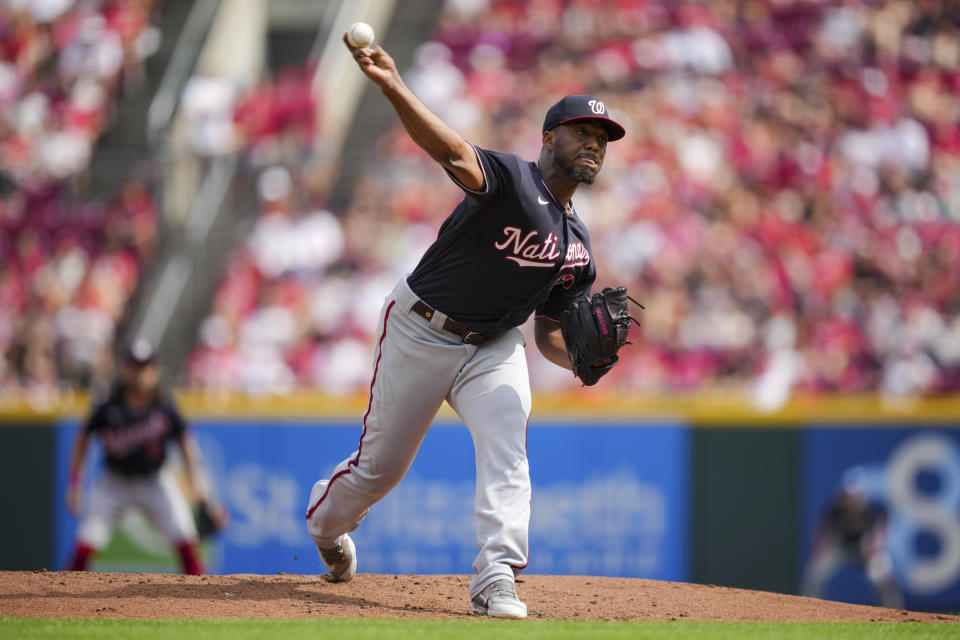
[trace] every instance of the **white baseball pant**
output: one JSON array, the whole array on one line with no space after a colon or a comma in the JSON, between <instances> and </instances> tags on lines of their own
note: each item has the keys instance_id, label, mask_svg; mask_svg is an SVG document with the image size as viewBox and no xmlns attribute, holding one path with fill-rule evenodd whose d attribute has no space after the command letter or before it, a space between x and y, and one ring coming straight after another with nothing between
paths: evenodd
<instances>
[{"instance_id":1,"label":"white baseball pant","mask_svg":"<svg viewBox=\"0 0 960 640\"><path fill-rule=\"evenodd\" d=\"M308 530L319 549L333 547L340 536L357 528L372 505L388 493L402 479L414 459L427 430L444 400L455 410L470 431L475 448L476 470L475 514L479 552L472 567L476 573L470 584L471 598L497 579L513 579L527 564L531 488L526 453L526 429L531 403L524 339L519 329L512 329L478 346L463 343L459 337L440 328L446 317L438 311L430 321L410 311L417 298L403 279L386 299L381 313L368 408L363 419L363 432L358 450L336 467L329 480L318 481L311 492L307 514Z\"/></svg>"},{"instance_id":2,"label":"white baseball pant","mask_svg":"<svg viewBox=\"0 0 960 640\"><path fill-rule=\"evenodd\" d=\"M96 550L102 549L108 542L119 518L127 508L134 507L142 509L161 533L174 545L195 541L197 537L196 526L188 503L171 473L164 469L155 474L144 476L126 476L107 470L94 485L88 497L86 510L78 531L78 541Z\"/></svg>"}]
</instances>

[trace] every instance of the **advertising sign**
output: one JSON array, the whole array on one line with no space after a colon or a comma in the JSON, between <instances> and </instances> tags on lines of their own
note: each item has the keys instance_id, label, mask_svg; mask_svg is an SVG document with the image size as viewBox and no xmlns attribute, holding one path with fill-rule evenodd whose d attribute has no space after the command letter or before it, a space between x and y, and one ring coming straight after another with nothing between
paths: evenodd
<instances>
[{"instance_id":1,"label":"advertising sign","mask_svg":"<svg viewBox=\"0 0 960 640\"><path fill-rule=\"evenodd\" d=\"M687 579L688 429L672 424L558 424L530 422L527 446L533 486L529 572L643 577L667 580ZM232 514L229 528L204 549L211 570L217 573L324 573L306 528L305 511L310 488L356 448L361 431L356 424L292 421L254 420L240 422L196 421L192 424L214 491ZM429 432L406 479L375 507L354 535L362 573L469 573L477 551L474 524L474 452L469 432L459 423L439 422ZM173 557L160 537L141 517L128 516L94 567L122 570L177 570ZM54 519L57 524L55 556L63 567L69 553L77 523L61 508L64 477L58 477ZM59 430L57 444L59 474L65 475L67 452L77 425L64 422ZM99 456L94 454L90 461L96 468Z\"/></svg>"}]
</instances>

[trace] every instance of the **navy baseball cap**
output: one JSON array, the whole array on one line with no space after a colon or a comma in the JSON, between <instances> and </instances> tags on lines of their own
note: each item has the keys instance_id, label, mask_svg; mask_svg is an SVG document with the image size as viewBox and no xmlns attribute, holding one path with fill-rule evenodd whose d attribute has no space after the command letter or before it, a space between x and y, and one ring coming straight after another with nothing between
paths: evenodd
<instances>
[{"instance_id":1,"label":"navy baseball cap","mask_svg":"<svg viewBox=\"0 0 960 640\"><path fill-rule=\"evenodd\" d=\"M128 347L125 354L125 361L136 366L144 366L153 362L155 358L155 351L151 343L147 340L143 338L137 338Z\"/></svg>"},{"instance_id":2,"label":"navy baseball cap","mask_svg":"<svg viewBox=\"0 0 960 640\"><path fill-rule=\"evenodd\" d=\"M563 124L584 119L595 120L605 128L609 135L609 141L613 141L623 138L626 130L619 123L612 119L604 103L595 97L588 95L567 95L551 107L547 112L543 126L543 133Z\"/></svg>"}]
</instances>

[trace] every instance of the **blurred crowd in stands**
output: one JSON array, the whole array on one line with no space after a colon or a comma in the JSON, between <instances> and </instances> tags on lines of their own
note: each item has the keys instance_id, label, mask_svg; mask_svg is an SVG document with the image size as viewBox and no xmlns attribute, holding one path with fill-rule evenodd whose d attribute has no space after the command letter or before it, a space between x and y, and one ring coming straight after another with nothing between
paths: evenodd
<instances>
[{"instance_id":1,"label":"blurred crowd in stands","mask_svg":"<svg viewBox=\"0 0 960 640\"><path fill-rule=\"evenodd\" d=\"M641 334L603 386L625 392L749 389L758 407L776 408L794 391L882 392L893 395L960 390L960 4L953 2L886 0L852 2L755 0L678 3L656 0L447 0L431 41L420 46L406 80L429 107L478 145L538 157L542 114L563 93L600 95L627 126L628 137L609 146L605 169L595 185L578 191L573 204L591 230L600 286L623 283L646 304ZM189 369L189 382L200 387L282 390L301 384L346 391L367 385L376 308L397 277L409 271L461 194L396 125L379 140L376 158L358 179L350 205L335 215L314 206L291 211L298 175L276 167L262 176L262 216L246 248L234 254ZM576 385L571 375L533 355L530 359L533 388L546 391Z\"/></svg>"},{"instance_id":2,"label":"blurred crowd in stands","mask_svg":"<svg viewBox=\"0 0 960 640\"><path fill-rule=\"evenodd\" d=\"M327 183L304 170L294 175L284 167L274 166L262 172L256 187L261 204L261 213L245 246L236 248L228 258L223 278L214 297L212 314L200 326L199 343L188 362L187 373L189 385L210 390L241 390L257 393L283 393L301 385L332 393L348 393L369 385L371 346L383 297L394 285L400 271L389 268L372 244L390 244L401 253L411 245L386 236L389 223L350 215L338 217L324 207ZM424 242L428 242L433 229L424 231Z\"/></svg>"},{"instance_id":3,"label":"blurred crowd in stands","mask_svg":"<svg viewBox=\"0 0 960 640\"><path fill-rule=\"evenodd\" d=\"M73 0L7 0L0 3L0 104L4 116L0 120L0 163L5 175L27 193L41 191L61 181L80 176L87 167L98 139L108 125L121 83L136 83L142 76L144 59L157 48L159 36L148 24L151 0L113 0L92 3Z\"/></svg>"},{"instance_id":4,"label":"blurred crowd in stands","mask_svg":"<svg viewBox=\"0 0 960 640\"><path fill-rule=\"evenodd\" d=\"M0 2L0 396L21 394L39 398L65 388L83 387L110 374L115 333L138 283L139 272L155 253L157 220L153 199L144 177L135 172L119 192L106 203L84 202L81 194L93 151L110 121L120 94L143 80L144 61L158 46L159 35L149 22L152 0L106 0L98 3L76 0L4 0Z\"/></svg>"},{"instance_id":5,"label":"blurred crowd in stands","mask_svg":"<svg viewBox=\"0 0 960 640\"><path fill-rule=\"evenodd\" d=\"M794 391L880 392L896 396L960 390L960 3L947 0L722 0L680 3L662 0L446 0L431 39L419 47L405 79L430 108L478 145L537 158L545 108L567 92L599 95L628 129L627 138L611 144L598 183L578 190L574 208L590 227L600 286L623 283L647 306L633 346L603 384L605 389L641 393L695 390L749 390L759 407L776 408ZM216 78L194 78L182 99L193 148L200 157L241 151L255 171L260 212L248 241L232 251L182 380L193 388L274 393L302 386L343 393L367 387L378 307L397 279L410 271L462 194L395 124L377 141L375 158L350 176L315 162L314 100L309 91L312 62L247 88L228 87ZM141 65L149 2L102 2L93 13L67 0L32 2L0 1L0 175L0 256L0 382L84 378L104 353L89 345L74 348L67 332L111 336L155 235L155 216L146 191L135 183L111 207L68 211L48 190L82 173L115 100L118 80ZM530 352L531 381L541 391L576 386L573 376ZM330 187L337 178L354 184L347 205L330 210ZM70 314L103 314L85 321L104 330L80 330Z\"/></svg>"},{"instance_id":6,"label":"blurred crowd in stands","mask_svg":"<svg viewBox=\"0 0 960 640\"><path fill-rule=\"evenodd\" d=\"M264 74L253 87L237 87L231 79L213 74L199 74L192 77L185 86L181 101L181 111L187 124L189 144L194 153L202 157L211 157L239 151L244 152L256 167L278 162L296 165L305 161L313 150L316 115L316 102L310 88L316 65L314 60L308 60L301 66L284 67L273 74Z\"/></svg>"}]
</instances>

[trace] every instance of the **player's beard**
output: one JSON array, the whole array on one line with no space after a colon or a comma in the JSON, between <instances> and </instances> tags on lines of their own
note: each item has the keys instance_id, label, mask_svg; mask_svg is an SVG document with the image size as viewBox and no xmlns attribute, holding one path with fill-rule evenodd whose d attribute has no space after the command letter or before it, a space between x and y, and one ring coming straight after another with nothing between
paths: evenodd
<instances>
[{"instance_id":1,"label":"player's beard","mask_svg":"<svg viewBox=\"0 0 960 640\"><path fill-rule=\"evenodd\" d=\"M570 179L578 183L584 183L589 185L594 182L598 170L594 171L590 167L574 165L575 157L572 162L561 159L559 163L561 167Z\"/></svg>"}]
</instances>

